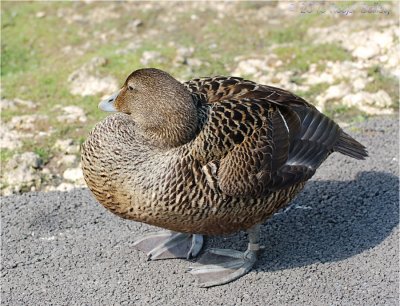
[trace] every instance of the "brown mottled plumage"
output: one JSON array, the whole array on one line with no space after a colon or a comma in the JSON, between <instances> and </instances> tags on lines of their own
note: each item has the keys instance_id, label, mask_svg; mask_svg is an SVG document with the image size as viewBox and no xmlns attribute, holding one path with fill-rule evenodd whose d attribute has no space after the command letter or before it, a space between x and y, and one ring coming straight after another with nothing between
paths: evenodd
<instances>
[{"instance_id":1,"label":"brown mottled plumage","mask_svg":"<svg viewBox=\"0 0 400 306\"><path fill-rule=\"evenodd\" d=\"M195 79L182 84L163 71L155 69L142 69L134 72L129 76L115 101L115 107L120 113L114 114L97 124L82 147L82 166L86 183L100 203L119 216L180 232L206 234L224 234L246 229L262 222L288 203L298 194L320 165L334 151L359 159L367 156L365 148L344 132L337 124L301 98L285 90L256 83L236 77L219 77Z\"/></svg>"}]
</instances>

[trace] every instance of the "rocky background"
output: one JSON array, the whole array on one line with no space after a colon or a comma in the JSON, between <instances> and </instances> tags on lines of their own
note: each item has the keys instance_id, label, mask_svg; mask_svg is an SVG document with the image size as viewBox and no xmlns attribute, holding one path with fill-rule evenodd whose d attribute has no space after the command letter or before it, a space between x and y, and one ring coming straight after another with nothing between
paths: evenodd
<instances>
[{"instance_id":1,"label":"rocky background","mask_svg":"<svg viewBox=\"0 0 400 306\"><path fill-rule=\"evenodd\" d=\"M130 72L141 67L156 67L166 70L181 80L202 76L219 75L235 75L287 89L305 98L337 121L351 133L354 123L365 120L370 116L398 113L400 68L399 61L399 4L395 2L162 2L100 2L84 1L71 3L57 2L13 3L3 1L1 12L2 39L1 44L1 127L0 131L1 163L1 193L5 195L37 190L67 190L84 185L79 163L80 145L95 123L106 116L97 109L98 100L118 89Z\"/></svg>"}]
</instances>

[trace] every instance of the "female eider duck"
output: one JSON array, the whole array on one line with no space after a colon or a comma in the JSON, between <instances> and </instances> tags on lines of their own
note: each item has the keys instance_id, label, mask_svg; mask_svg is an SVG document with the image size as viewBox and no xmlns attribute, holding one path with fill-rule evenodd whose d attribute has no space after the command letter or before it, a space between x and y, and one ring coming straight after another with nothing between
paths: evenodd
<instances>
[{"instance_id":1,"label":"female eider duck","mask_svg":"<svg viewBox=\"0 0 400 306\"><path fill-rule=\"evenodd\" d=\"M244 252L227 249L209 249L189 272L197 277L200 286L207 287L225 284L238 278L249 272L256 261L260 247L259 243L260 225L280 209L285 206L299 193L321 164L332 152L338 152L357 159L364 159L367 155L366 148L343 131L338 125L300 97L282 89L260 84L237 77L214 77L200 78L181 83L165 72L154 68L136 70L131 73L119 91L99 104L100 109L117 113L109 116L95 126L82 146L82 165L84 177L88 186L98 201L108 209L121 217L161 227L170 230L143 236L136 240L135 247L146 252L151 260L173 258L187 258L198 255L202 247L204 235L228 234L242 230L248 231L248 249Z\"/></svg>"}]
</instances>

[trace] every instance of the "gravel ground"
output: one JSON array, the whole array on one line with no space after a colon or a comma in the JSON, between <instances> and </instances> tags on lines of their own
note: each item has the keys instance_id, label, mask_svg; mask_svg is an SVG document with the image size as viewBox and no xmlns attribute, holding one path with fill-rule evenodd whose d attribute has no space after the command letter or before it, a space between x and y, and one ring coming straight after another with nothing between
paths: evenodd
<instances>
[{"instance_id":1,"label":"gravel ground","mask_svg":"<svg viewBox=\"0 0 400 306\"><path fill-rule=\"evenodd\" d=\"M371 156L365 161L358 161L336 154L328 159L289 209L277 214L262 227L262 242L266 248L254 270L237 281L227 285L208 289L196 288L193 276L184 272L191 263L184 260L146 262L146 256L132 248L133 239L138 235L155 229L149 226L121 219L111 214L97 204L87 189L78 189L68 192L32 193L1 198L2 230L2 305L145 305L349 305L399 305L398 189L398 119L391 117L379 117L360 124L356 129L350 129L351 134L368 147ZM246 246L245 233L225 237L210 237L205 247L215 246L242 249Z\"/></svg>"}]
</instances>

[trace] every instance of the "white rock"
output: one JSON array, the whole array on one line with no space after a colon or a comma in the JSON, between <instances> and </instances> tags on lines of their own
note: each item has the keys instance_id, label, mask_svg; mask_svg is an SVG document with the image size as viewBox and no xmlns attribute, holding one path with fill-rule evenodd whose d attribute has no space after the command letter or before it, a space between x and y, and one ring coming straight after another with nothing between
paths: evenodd
<instances>
[{"instance_id":1,"label":"white rock","mask_svg":"<svg viewBox=\"0 0 400 306\"><path fill-rule=\"evenodd\" d=\"M93 7L88 13L83 16L84 20L94 24L103 23L108 20L111 19L115 19L120 18L120 14L119 14L108 7Z\"/></svg>"},{"instance_id":2,"label":"white rock","mask_svg":"<svg viewBox=\"0 0 400 306\"><path fill-rule=\"evenodd\" d=\"M305 91L309 89L308 84L299 84L293 81L296 76L294 71L278 71L275 69L284 63L271 51L267 56L252 58L237 57L235 60L238 64L232 75L250 77L253 81L264 84L281 87L288 90L295 91Z\"/></svg>"},{"instance_id":3,"label":"white rock","mask_svg":"<svg viewBox=\"0 0 400 306\"><path fill-rule=\"evenodd\" d=\"M46 168L43 168L42 171L42 173L46 175L50 175L51 173L50 169Z\"/></svg>"},{"instance_id":4,"label":"white rock","mask_svg":"<svg viewBox=\"0 0 400 306\"><path fill-rule=\"evenodd\" d=\"M344 83L342 83L335 85L331 86L326 90L326 94L325 96L326 100L335 99L339 99L343 97L348 94L350 90L350 86L349 85Z\"/></svg>"},{"instance_id":5,"label":"white rock","mask_svg":"<svg viewBox=\"0 0 400 306\"><path fill-rule=\"evenodd\" d=\"M393 76L397 77L399 80L400 76L400 55L399 48L395 47L391 49L386 53L387 57L387 61L383 63L383 69Z\"/></svg>"},{"instance_id":6,"label":"white rock","mask_svg":"<svg viewBox=\"0 0 400 306\"><path fill-rule=\"evenodd\" d=\"M76 188L73 184L64 182L62 183L56 187L55 186L55 190L60 191L69 191L75 188Z\"/></svg>"},{"instance_id":7,"label":"white rock","mask_svg":"<svg viewBox=\"0 0 400 306\"><path fill-rule=\"evenodd\" d=\"M378 55L380 50L378 46L374 44L370 45L362 45L357 47L352 53L352 55L363 60L365 60L369 59Z\"/></svg>"},{"instance_id":8,"label":"white rock","mask_svg":"<svg viewBox=\"0 0 400 306\"><path fill-rule=\"evenodd\" d=\"M4 110L5 109L14 109L16 108L15 103L13 100L4 99L0 99L0 109Z\"/></svg>"},{"instance_id":9,"label":"white rock","mask_svg":"<svg viewBox=\"0 0 400 306\"><path fill-rule=\"evenodd\" d=\"M364 89L368 82L367 81L365 78L355 78L357 79L353 80L352 85L354 91L360 91Z\"/></svg>"},{"instance_id":10,"label":"white rock","mask_svg":"<svg viewBox=\"0 0 400 306\"><path fill-rule=\"evenodd\" d=\"M67 167L75 166L78 162L79 160L77 156L75 155L69 154L67 155L63 155L57 162L57 164L58 166Z\"/></svg>"},{"instance_id":11,"label":"white rock","mask_svg":"<svg viewBox=\"0 0 400 306\"><path fill-rule=\"evenodd\" d=\"M42 11L40 11L36 13L36 18L42 18L46 16L46 13Z\"/></svg>"},{"instance_id":12,"label":"white rock","mask_svg":"<svg viewBox=\"0 0 400 306\"><path fill-rule=\"evenodd\" d=\"M23 130L28 131L35 131L38 129L38 125L42 126L47 124L48 118L46 115L42 115L34 114L33 115L29 115L15 116L11 119L8 125L13 129Z\"/></svg>"},{"instance_id":13,"label":"white rock","mask_svg":"<svg viewBox=\"0 0 400 306\"><path fill-rule=\"evenodd\" d=\"M389 58L387 54L384 54L380 56L379 55L378 60L382 63L387 62Z\"/></svg>"},{"instance_id":14,"label":"white rock","mask_svg":"<svg viewBox=\"0 0 400 306\"><path fill-rule=\"evenodd\" d=\"M373 95L374 102L373 103L375 106L383 108L388 108L392 106L392 100L388 94L388 93L383 90L380 90L374 94Z\"/></svg>"},{"instance_id":15,"label":"white rock","mask_svg":"<svg viewBox=\"0 0 400 306\"><path fill-rule=\"evenodd\" d=\"M64 114L62 115L57 116L57 120L60 122L65 123L86 122L87 118L83 109L77 106L67 106L62 108L62 110Z\"/></svg>"},{"instance_id":16,"label":"white rock","mask_svg":"<svg viewBox=\"0 0 400 306\"><path fill-rule=\"evenodd\" d=\"M67 154L75 154L79 153L79 145L75 144L74 140L70 139L58 139L54 145L53 148Z\"/></svg>"},{"instance_id":17,"label":"white rock","mask_svg":"<svg viewBox=\"0 0 400 306\"><path fill-rule=\"evenodd\" d=\"M321 72L320 74L316 73L318 74L309 73L311 74L304 74L305 80L305 84L311 85L315 85L324 83L331 84L335 82L335 78L332 74L325 72Z\"/></svg>"},{"instance_id":18,"label":"white rock","mask_svg":"<svg viewBox=\"0 0 400 306\"><path fill-rule=\"evenodd\" d=\"M78 79L74 80L71 85L70 90L73 95L90 96L105 93L115 92L118 88L118 83L116 79L110 76L100 78L100 77L91 76L85 75L80 75Z\"/></svg>"},{"instance_id":19,"label":"white rock","mask_svg":"<svg viewBox=\"0 0 400 306\"><path fill-rule=\"evenodd\" d=\"M47 186L46 185L43 189L44 192L56 191L56 187L51 185Z\"/></svg>"},{"instance_id":20,"label":"white rock","mask_svg":"<svg viewBox=\"0 0 400 306\"><path fill-rule=\"evenodd\" d=\"M368 114L375 115L389 114L393 113L393 109L391 107L392 101L389 95L385 91L381 90L375 93L364 92L364 91L353 94L348 95L344 97L342 101L344 105L351 107L356 107L362 111Z\"/></svg>"},{"instance_id":21,"label":"white rock","mask_svg":"<svg viewBox=\"0 0 400 306\"><path fill-rule=\"evenodd\" d=\"M70 92L74 95L88 96L92 95L110 93L116 91L118 88L118 83L116 79L110 76L106 76L102 77L98 75L98 68L107 64L107 59L100 57L94 57L87 63L77 70L72 73L68 78L68 82L70 83Z\"/></svg>"},{"instance_id":22,"label":"white rock","mask_svg":"<svg viewBox=\"0 0 400 306\"><path fill-rule=\"evenodd\" d=\"M327 101L332 100L338 101L349 93L351 89L349 85L345 83L341 83L339 84L330 86L327 90L316 97L316 106L318 110L322 111L325 109L325 105Z\"/></svg>"},{"instance_id":23,"label":"white rock","mask_svg":"<svg viewBox=\"0 0 400 306\"><path fill-rule=\"evenodd\" d=\"M80 70L92 73L96 72L97 69L101 67L103 67L107 65L108 61L106 58L98 56L97 56L95 57L94 57L89 61L82 66L79 70ZM72 78L73 78L73 74L69 77Z\"/></svg>"},{"instance_id":24,"label":"white rock","mask_svg":"<svg viewBox=\"0 0 400 306\"><path fill-rule=\"evenodd\" d=\"M352 20L344 20L333 26L324 28L310 28L307 33L309 37L313 39L315 43L338 43L345 49L362 62L369 66L376 65L375 61L370 61L379 57L382 61L381 55L391 51L389 50L397 49L396 43L398 28L396 21L392 19L385 23L376 24L374 29L371 28L371 24L369 22L361 20L356 21Z\"/></svg>"},{"instance_id":25,"label":"white rock","mask_svg":"<svg viewBox=\"0 0 400 306\"><path fill-rule=\"evenodd\" d=\"M283 89L296 92L297 91L306 91L310 88L309 87L305 85L300 85L294 82L293 83L294 72L292 71L282 71L278 72L274 71L276 72L270 72L263 75L261 77L255 78L256 81L260 83L283 88Z\"/></svg>"},{"instance_id":26,"label":"white rock","mask_svg":"<svg viewBox=\"0 0 400 306\"><path fill-rule=\"evenodd\" d=\"M0 195L1 194L3 196L9 196L13 194L14 194L14 189L12 187L8 186L6 188L2 188L1 191Z\"/></svg>"},{"instance_id":27,"label":"white rock","mask_svg":"<svg viewBox=\"0 0 400 306\"><path fill-rule=\"evenodd\" d=\"M43 168L41 172L42 178L44 180L48 180L52 178L53 176L53 175L50 170L49 168Z\"/></svg>"},{"instance_id":28,"label":"white rock","mask_svg":"<svg viewBox=\"0 0 400 306\"><path fill-rule=\"evenodd\" d=\"M22 146L21 135L17 132L10 129L9 128L6 124L1 123L0 126L0 148L2 149L6 149L13 150L21 147Z\"/></svg>"},{"instance_id":29,"label":"white rock","mask_svg":"<svg viewBox=\"0 0 400 306\"><path fill-rule=\"evenodd\" d=\"M180 47L176 49L176 56L174 60L174 63L177 64L189 64L188 61L191 60L193 61L193 59L188 59L193 55L194 51L194 48L192 47ZM198 65L193 64L193 62L192 61L192 66L196 66ZM200 65L197 66L200 66L201 64L200 62Z\"/></svg>"},{"instance_id":30,"label":"white rock","mask_svg":"<svg viewBox=\"0 0 400 306\"><path fill-rule=\"evenodd\" d=\"M116 12L112 6L108 6L106 7L93 7L87 12L82 15L78 14L75 8L71 7L69 8L65 8L57 10L57 17L64 19L67 24L76 23L85 24L83 25L91 24L95 24L107 22L108 19L115 19L120 17L120 14ZM81 1L86 4L91 3L96 1L88 0L84 0L86 1Z\"/></svg>"},{"instance_id":31,"label":"white rock","mask_svg":"<svg viewBox=\"0 0 400 306\"><path fill-rule=\"evenodd\" d=\"M192 67L198 67L202 65L203 63L200 59L194 58L188 58L187 60L187 64Z\"/></svg>"},{"instance_id":32,"label":"white rock","mask_svg":"<svg viewBox=\"0 0 400 306\"><path fill-rule=\"evenodd\" d=\"M139 19L136 19L132 20L130 23L129 21L128 27L132 28L136 28L141 26L143 25L143 21Z\"/></svg>"},{"instance_id":33,"label":"white rock","mask_svg":"<svg viewBox=\"0 0 400 306\"><path fill-rule=\"evenodd\" d=\"M344 98L342 102L346 105L352 107L352 106L356 106L359 107L365 100L365 95L368 95L369 93L360 92L358 93L348 95Z\"/></svg>"},{"instance_id":34,"label":"white rock","mask_svg":"<svg viewBox=\"0 0 400 306\"><path fill-rule=\"evenodd\" d=\"M7 169L10 170L18 168L22 165L25 165L32 168L37 169L41 166L42 162L39 156L33 152L27 152L13 156L13 158L9 160L8 164L7 165Z\"/></svg>"},{"instance_id":35,"label":"white rock","mask_svg":"<svg viewBox=\"0 0 400 306\"><path fill-rule=\"evenodd\" d=\"M282 14L287 15L298 16L298 3L300 2L281 1L276 2L274 1L269 2L272 3L276 3L277 7Z\"/></svg>"},{"instance_id":36,"label":"white rock","mask_svg":"<svg viewBox=\"0 0 400 306\"><path fill-rule=\"evenodd\" d=\"M177 56L178 56L182 57L187 58L192 56L195 50L194 47L180 47L176 49Z\"/></svg>"},{"instance_id":37,"label":"white rock","mask_svg":"<svg viewBox=\"0 0 400 306\"><path fill-rule=\"evenodd\" d=\"M26 108L33 108L37 107L37 103L34 102L29 100L24 100L17 98L16 98L12 100L4 99L0 99L0 109L16 109L21 107Z\"/></svg>"},{"instance_id":38,"label":"white rock","mask_svg":"<svg viewBox=\"0 0 400 306\"><path fill-rule=\"evenodd\" d=\"M233 74L236 75L254 75L261 71L265 71L269 69L265 60L253 58L254 59L250 59L239 61L238 65Z\"/></svg>"},{"instance_id":39,"label":"white rock","mask_svg":"<svg viewBox=\"0 0 400 306\"><path fill-rule=\"evenodd\" d=\"M135 41L131 42L125 47L120 49L118 49L115 52L115 53L121 55L129 54L134 52L141 47L141 44L139 42Z\"/></svg>"},{"instance_id":40,"label":"white rock","mask_svg":"<svg viewBox=\"0 0 400 306\"><path fill-rule=\"evenodd\" d=\"M333 62L328 60L326 63L326 68L322 71L317 71L310 68L307 72L303 74L304 84L309 85L314 85L322 83L332 84L337 81L345 79L350 80L350 84L354 80L359 78L366 79L367 77L367 72L361 64L356 62L345 61L341 62L337 61Z\"/></svg>"},{"instance_id":41,"label":"white rock","mask_svg":"<svg viewBox=\"0 0 400 306\"><path fill-rule=\"evenodd\" d=\"M26 152L19 155L14 156L10 159L5 168L4 174L4 178L5 182L9 185L12 190L17 192L24 191L29 191L34 186L39 187L41 183L40 169L42 162L39 156L32 152Z\"/></svg>"},{"instance_id":42,"label":"white rock","mask_svg":"<svg viewBox=\"0 0 400 306\"><path fill-rule=\"evenodd\" d=\"M144 51L140 60L140 63L145 66L149 65L149 64L154 62L159 63L163 61L163 59L160 52L156 51Z\"/></svg>"},{"instance_id":43,"label":"white rock","mask_svg":"<svg viewBox=\"0 0 400 306\"><path fill-rule=\"evenodd\" d=\"M349 93L351 88L348 84L344 83L340 83L340 84L330 86L325 92L321 94L316 97L317 106L320 111L323 111L325 107L325 103L330 100L339 100L345 96Z\"/></svg>"},{"instance_id":44,"label":"white rock","mask_svg":"<svg viewBox=\"0 0 400 306\"><path fill-rule=\"evenodd\" d=\"M83 181L83 176L82 169L79 167L75 168L69 168L64 171L63 176L64 179L74 182L81 181Z\"/></svg>"},{"instance_id":45,"label":"white rock","mask_svg":"<svg viewBox=\"0 0 400 306\"><path fill-rule=\"evenodd\" d=\"M392 48L393 44L394 37L393 32L392 34L390 30L385 30L387 31L381 31L379 32L375 31L370 34L369 39L376 45L380 47L380 49L384 49L383 50L387 49Z\"/></svg>"}]
</instances>

